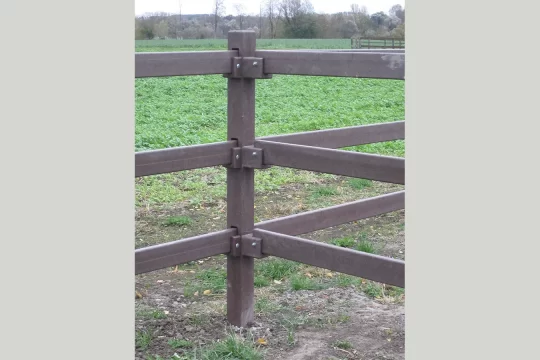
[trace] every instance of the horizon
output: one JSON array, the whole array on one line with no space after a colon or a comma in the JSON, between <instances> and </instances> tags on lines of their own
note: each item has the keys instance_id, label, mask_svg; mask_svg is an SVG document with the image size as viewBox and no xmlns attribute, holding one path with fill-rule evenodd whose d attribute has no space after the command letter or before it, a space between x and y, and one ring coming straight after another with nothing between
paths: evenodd
<instances>
[{"instance_id":1,"label":"horizon","mask_svg":"<svg viewBox=\"0 0 540 360\"><path fill-rule=\"evenodd\" d=\"M185 1L186 0L135 0L135 16L139 16L150 13L157 13L162 12L170 14L178 14L180 11L182 15L194 15L211 14L214 0ZM350 11L351 5L357 3L360 7L365 6L370 14L382 11L388 14L389 9L394 5L398 4L405 8L405 1L401 0L364 0L360 1L348 0L335 0L331 1L325 0L310 0L316 13L323 14L329 14ZM234 4L243 4L247 15L259 15L261 1L245 0L225 0L226 15L235 15Z\"/></svg>"}]
</instances>

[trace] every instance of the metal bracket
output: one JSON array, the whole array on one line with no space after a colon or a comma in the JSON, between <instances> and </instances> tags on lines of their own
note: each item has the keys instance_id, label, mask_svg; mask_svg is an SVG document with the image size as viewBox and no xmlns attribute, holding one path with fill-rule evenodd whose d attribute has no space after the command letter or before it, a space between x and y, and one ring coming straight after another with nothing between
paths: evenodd
<instances>
[{"instance_id":1,"label":"metal bracket","mask_svg":"<svg viewBox=\"0 0 540 360\"><path fill-rule=\"evenodd\" d=\"M239 78L262 79L268 79L272 78L272 74L265 74L263 71L263 58L251 57L233 57L232 60L232 68L230 74L223 75L228 78Z\"/></svg>"},{"instance_id":2,"label":"metal bracket","mask_svg":"<svg viewBox=\"0 0 540 360\"><path fill-rule=\"evenodd\" d=\"M266 169L270 167L270 165L263 165L263 150L259 148L252 146L245 146L241 148L237 147L233 148L231 154L231 163L227 167L236 169L244 167L245 168L249 168Z\"/></svg>"},{"instance_id":3,"label":"metal bracket","mask_svg":"<svg viewBox=\"0 0 540 360\"><path fill-rule=\"evenodd\" d=\"M236 257L242 256L246 256L256 258L262 258L267 257L262 254L262 240L253 236L252 234L246 234L248 235L236 236L231 237L231 248L230 255Z\"/></svg>"},{"instance_id":4,"label":"metal bracket","mask_svg":"<svg viewBox=\"0 0 540 360\"><path fill-rule=\"evenodd\" d=\"M256 258L262 258L267 256L262 254L262 239L254 237L250 234L246 235L243 235L241 238L242 245L241 246L243 255Z\"/></svg>"},{"instance_id":5,"label":"metal bracket","mask_svg":"<svg viewBox=\"0 0 540 360\"><path fill-rule=\"evenodd\" d=\"M241 236L237 235L238 236L232 236L231 238L230 255L236 257L242 256L242 245Z\"/></svg>"}]
</instances>

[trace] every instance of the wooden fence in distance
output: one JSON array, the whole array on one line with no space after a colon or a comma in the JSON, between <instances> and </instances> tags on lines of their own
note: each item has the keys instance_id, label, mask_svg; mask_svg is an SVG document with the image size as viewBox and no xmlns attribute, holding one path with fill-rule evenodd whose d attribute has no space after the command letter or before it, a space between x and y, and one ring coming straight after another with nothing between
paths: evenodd
<instances>
[{"instance_id":1,"label":"wooden fence in distance","mask_svg":"<svg viewBox=\"0 0 540 360\"><path fill-rule=\"evenodd\" d=\"M276 74L391 79L404 80L404 53L395 51L381 52L368 51L256 50L255 32L250 31L231 31L228 35L228 50L172 53L136 53L136 78L147 77L223 74L228 80L228 133L226 141L208 144L173 148L135 153L136 177L214 166L227 166L227 228L219 231L135 250L136 274L153 271L220 254L227 254L227 314L229 322L237 326L246 326L254 319L254 259L269 256L275 256L404 288L404 265L403 261L330 245L297 237L302 234L386 213L404 209L405 195L402 191L262 222L254 224L254 171L272 166L279 166L400 184L404 184L404 158L393 157L339 150L349 146L404 139L404 121L255 138L255 79L271 79Z\"/></svg>"},{"instance_id":2,"label":"wooden fence in distance","mask_svg":"<svg viewBox=\"0 0 540 360\"><path fill-rule=\"evenodd\" d=\"M398 38L376 37L372 37L370 38L351 38L351 49L405 49L405 38Z\"/></svg>"}]
</instances>

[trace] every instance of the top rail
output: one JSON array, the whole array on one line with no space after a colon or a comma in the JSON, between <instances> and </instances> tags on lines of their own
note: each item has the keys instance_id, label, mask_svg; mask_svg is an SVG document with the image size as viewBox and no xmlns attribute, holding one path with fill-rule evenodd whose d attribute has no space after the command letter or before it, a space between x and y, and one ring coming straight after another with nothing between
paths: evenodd
<instances>
[{"instance_id":1,"label":"top rail","mask_svg":"<svg viewBox=\"0 0 540 360\"><path fill-rule=\"evenodd\" d=\"M255 56L263 59L263 70L265 74L279 74L368 78L391 79L404 80L404 71L405 55L404 51L380 50L375 51L342 49L319 50L304 49L300 50L260 50L255 52ZM225 51L196 51L192 52L140 53L135 54L135 78L195 75L226 74L231 74L232 68L232 59L238 55L238 51L233 50Z\"/></svg>"},{"instance_id":2,"label":"top rail","mask_svg":"<svg viewBox=\"0 0 540 360\"><path fill-rule=\"evenodd\" d=\"M231 62L233 57L238 56L238 51L195 51L191 52L139 53L135 54L135 78L173 76L196 75L225 74L231 73Z\"/></svg>"},{"instance_id":3,"label":"top rail","mask_svg":"<svg viewBox=\"0 0 540 360\"><path fill-rule=\"evenodd\" d=\"M371 78L404 80L405 57L405 53L365 52L339 52L317 51L290 51L260 50L255 52L256 57L264 58L263 68L264 74L278 74L320 76Z\"/></svg>"}]
</instances>

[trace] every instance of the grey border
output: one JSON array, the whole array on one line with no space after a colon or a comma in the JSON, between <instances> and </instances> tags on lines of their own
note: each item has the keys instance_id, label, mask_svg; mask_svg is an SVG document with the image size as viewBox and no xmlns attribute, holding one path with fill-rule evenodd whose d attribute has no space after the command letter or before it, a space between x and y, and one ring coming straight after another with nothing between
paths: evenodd
<instances>
[{"instance_id":1,"label":"grey border","mask_svg":"<svg viewBox=\"0 0 540 360\"><path fill-rule=\"evenodd\" d=\"M98 1L82 11L78 3L65 1L55 6L49 2L28 6L27 13L19 2L2 3L1 24L7 29L16 29L16 35L3 37L2 75L2 192L3 218L0 237L4 244L0 273L2 277L2 358L19 358L23 356L88 359L133 359L134 302L133 215L133 110L133 2ZM510 359L535 358L538 312L536 283L538 247L535 164L537 151L535 126L538 76L534 57L501 49L501 44L512 43L515 49L531 49L537 28L533 3L496 6L491 2L453 1L450 7L428 0L408 0L406 88L407 122L407 244L406 359ZM520 17L510 15L520 8ZM468 41L474 32L478 41ZM519 34L509 30L519 27Z\"/></svg>"},{"instance_id":2,"label":"grey border","mask_svg":"<svg viewBox=\"0 0 540 360\"><path fill-rule=\"evenodd\" d=\"M134 359L134 353L134 130L134 2L100 0L85 4L63 0L52 2L1 2L0 25L6 36L2 39L0 116L2 120L1 163L2 215L0 236L3 246L0 272L2 279L0 304L2 308L0 359L36 358L47 359Z\"/></svg>"},{"instance_id":3,"label":"grey border","mask_svg":"<svg viewBox=\"0 0 540 360\"><path fill-rule=\"evenodd\" d=\"M537 141L533 125L538 129L538 70L519 49L531 48L531 54L536 52L536 36L533 3L520 1L494 7L494 2L461 0L444 3L427 0L407 0L406 98L406 360L506 359L530 359L538 357L537 343L539 306L537 293L538 259L538 200L538 183L534 175L539 166ZM510 15L516 11L532 15L518 20Z\"/></svg>"}]
</instances>

